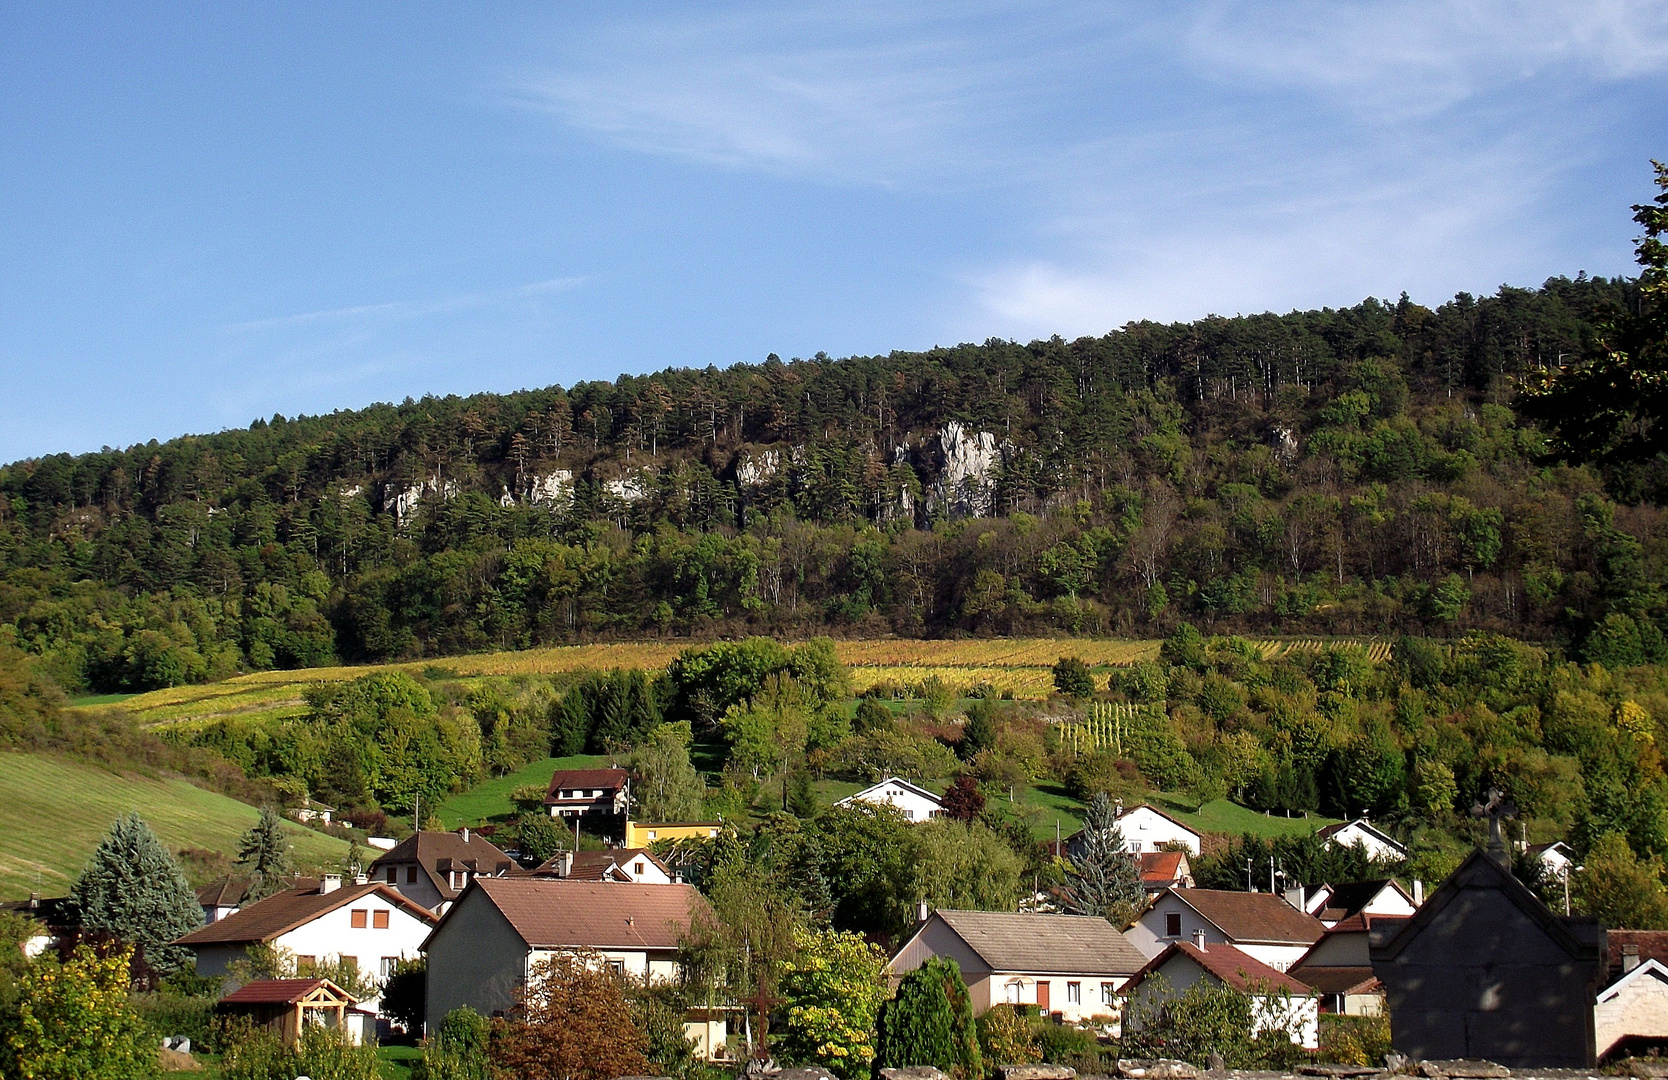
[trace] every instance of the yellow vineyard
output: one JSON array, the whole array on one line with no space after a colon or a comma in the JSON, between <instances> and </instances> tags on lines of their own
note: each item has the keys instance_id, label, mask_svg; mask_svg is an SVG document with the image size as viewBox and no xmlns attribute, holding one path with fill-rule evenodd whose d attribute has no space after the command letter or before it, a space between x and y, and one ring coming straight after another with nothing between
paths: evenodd
<instances>
[{"instance_id":1,"label":"yellow vineyard","mask_svg":"<svg viewBox=\"0 0 1668 1080\"><path fill-rule=\"evenodd\" d=\"M304 709L303 693L310 684L353 679L373 670L402 670L468 679L473 678L555 674L591 669L664 667L689 644L652 642L569 646L444 658L368 667L334 667L253 673L213 684L159 690L128 699L119 705L148 725L198 723L223 717L299 715ZM1051 666L1062 656L1076 656L1092 667L1122 666L1157 657L1159 642L1153 640L1118 640L1020 638L947 641L879 639L835 643L840 659L851 669L854 688L860 692L880 684L911 693L933 678L958 694L981 688L1023 699L1045 699L1053 689ZM1375 663L1389 659L1390 643L1378 641L1343 642L1308 639L1261 642L1265 656L1318 651L1324 647L1346 645L1364 649Z\"/></svg>"}]
</instances>

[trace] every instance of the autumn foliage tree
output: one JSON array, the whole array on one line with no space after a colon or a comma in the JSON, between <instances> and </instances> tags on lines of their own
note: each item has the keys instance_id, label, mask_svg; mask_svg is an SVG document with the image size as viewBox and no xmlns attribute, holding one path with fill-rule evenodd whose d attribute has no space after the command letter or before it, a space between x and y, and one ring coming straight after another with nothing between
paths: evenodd
<instances>
[{"instance_id":1,"label":"autumn foliage tree","mask_svg":"<svg viewBox=\"0 0 1668 1080\"><path fill-rule=\"evenodd\" d=\"M584 952L558 954L538 963L509 1018L495 1023L488 1053L497 1072L527 1080L605 1080L647 1073L646 1038L633 1023L630 1007L619 977L612 973L599 955Z\"/></svg>"}]
</instances>

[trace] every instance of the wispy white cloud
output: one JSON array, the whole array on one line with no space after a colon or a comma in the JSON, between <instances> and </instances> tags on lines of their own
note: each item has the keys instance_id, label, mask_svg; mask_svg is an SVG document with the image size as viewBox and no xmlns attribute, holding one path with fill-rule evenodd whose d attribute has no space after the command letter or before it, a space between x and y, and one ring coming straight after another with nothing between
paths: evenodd
<instances>
[{"instance_id":1,"label":"wispy white cloud","mask_svg":"<svg viewBox=\"0 0 1668 1080\"><path fill-rule=\"evenodd\" d=\"M1389 120L1440 112L1470 97L1522 82L1555 69L1583 79L1621 79L1658 74L1668 67L1668 3L1658 0L1378 0L1347 3L1306 2L1270 4L1256 0L1214 0L1200 14L1188 36L1187 45L1199 72L1228 82L1252 81L1313 91Z\"/></svg>"},{"instance_id":2,"label":"wispy white cloud","mask_svg":"<svg viewBox=\"0 0 1668 1080\"><path fill-rule=\"evenodd\" d=\"M226 328L237 333L263 332L323 323L361 323L378 320L406 319L503 304L525 298L556 294L578 288L586 278L577 276L553 278L503 289L460 293L427 300L408 300L346 306L240 322Z\"/></svg>"}]
</instances>

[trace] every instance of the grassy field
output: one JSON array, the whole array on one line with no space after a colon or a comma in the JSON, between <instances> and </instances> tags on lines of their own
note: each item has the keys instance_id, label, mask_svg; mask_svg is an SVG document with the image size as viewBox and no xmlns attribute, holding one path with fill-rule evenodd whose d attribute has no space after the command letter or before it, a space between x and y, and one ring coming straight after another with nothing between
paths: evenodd
<instances>
[{"instance_id":1,"label":"grassy field","mask_svg":"<svg viewBox=\"0 0 1668 1080\"><path fill-rule=\"evenodd\" d=\"M451 796L440 807L437 813L446 828L451 829L464 825L474 825L509 814L514 810L509 794L525 784L548 785L554 770L564 769L604 768L609 766L609 758L599 755L580 755L560 758L547 758L529 764L516 772L487 781L468 791Z\"/></svg>"},{"instance_id":2,"label":"grassy field","mask_svg":"<svg viewBox=\"0 0 1668 1080\"><path fill-rule=\"evenodd\" d=\"M137 810L171 849L198 848L235 855L240 836L259 818L256 808L178 780L118 774L48 755L0 753L0 898L23 898L36 888L44 895L61 895L73 881L113 820L122 814ZM302 864L336 863L347 851L347 844L295 825L289 826L296 860Z\"/></svg>"}]
</instances>

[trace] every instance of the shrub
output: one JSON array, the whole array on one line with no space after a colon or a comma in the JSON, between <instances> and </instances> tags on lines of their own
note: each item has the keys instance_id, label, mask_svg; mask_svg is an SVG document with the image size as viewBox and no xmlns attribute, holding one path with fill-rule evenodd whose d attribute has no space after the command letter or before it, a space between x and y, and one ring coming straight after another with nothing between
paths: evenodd
<instances>
[{"instance_id":1,"label":"shrub","mask_svg":"<svg viewBox=\"0 0 1668 1080\"><path fill-rule=\"evenodd\" d=\"M993 1066L1033 1064L1043 1059L1040 1050L1029 1024L1012 1005L998 1004L986 1011L977 1021L976 1027L983 1058Z\"/></svg>"},{"instance_id":2,"label":"shrub","mask_svg":"<svg viewBox=\"0 0 1668 1080\"><path fill-rule=\"evenodd\" d=\"M487 1054L490 1031L489 1022L468 1006L447 1013L436 1032L431 1036L422 1056L414 1065L410 1080L488 1080L490 1071Z\"/></svg>"},{"instance_id":3,"label":"shrub","mask_svg":"<svg viewBox=\"0 0 1668 1080\"><path fill-rule=\"evenodd\" d=\"M1094 1032L1075 1026L1044 1021L1037 1024L1033 1030L1041 1060L1048 1063L1073 1067L1080 1073L1098 1073L1106 1071L1102 1065L1100 1051Z\"/></svg>"},{"instance_id":4,"label":"shrub","mask_svg":"<svg viewBox=\"0 0 1668 1080\"><path fill-rule=\"evenodd\" d=\"M63 963L45 955L28 966L20 985L20 1003L8 1039L11 1062L21 1076L36 1080L135 1080L152 1075L158 1053L150 1030L133 1007L129 994L131 952L123 948L103 956L83 944Z\"/></svg>"},{"instance_id":5,"label":"shrub","mask_svg":"<svg viewBox=\"0 0 1668 1080\"><path fill-rule=\"evenodd\" d=\"M1389 1016L1348 1016L1328 1013L1321 1015L1319 1030L1319 1055L1321 1060L1349 1065L1371 1066L1382 1062L1386 1054L1392 1049Z\"/></svg>"},{"instance_id":6,"label":"shrub","mask_svg":"<svg viewBox=\"0 0 1668 1080\"><path fill-rule=\"evenodd\" d=\"M135 994L132 999L135 1009L157 1041L178 1035L191 1040L193 1050L214 1052L217 1048L214 1002L213 998L165 992Z\"/></svg>"},{"instance_id":7,"label":"shrub","mask_svg":"<svg viewBox=\"0 0 1668 1080\"><path fill-rule=\"evenodd\" d=\"M1092 697L1096 689L1094 680L1086 663L1078 657L1061 656L1053 667L1052 672L1054 684L1057 692L1063 695L1076 698Z\"/></svg>"},{"instance_id":8,"label":"shrub","mask_svg":"<svg viewBox=\"0 0 1668 1080\"><path fill-rule=\"evenodd\" d=\"M981 1076L982 1068L969 995L956 962L935 956L903 978L896 996L880 1010L876 1062L879 1067L933 1066L956 1073L967 1080Z\"/></svg>"}]
</instances>

